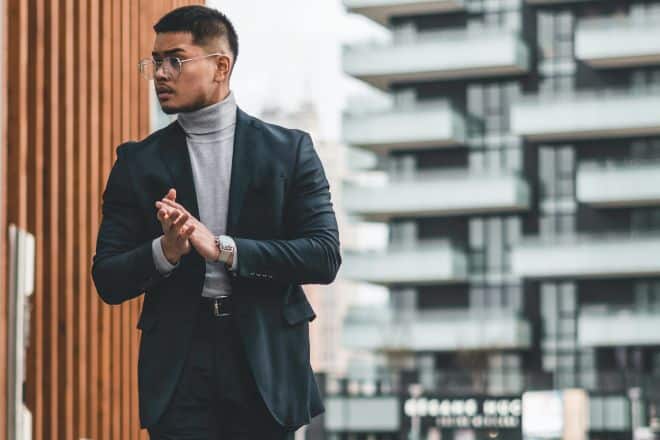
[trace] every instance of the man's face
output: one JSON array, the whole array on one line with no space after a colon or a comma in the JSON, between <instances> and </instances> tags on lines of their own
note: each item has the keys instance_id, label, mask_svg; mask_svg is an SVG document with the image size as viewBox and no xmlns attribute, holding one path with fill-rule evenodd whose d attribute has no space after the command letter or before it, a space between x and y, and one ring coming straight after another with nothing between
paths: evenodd
<instances>
[{"instance_id":1,"label":"man's face","mask_svg":"<svg viewBox=\"0 0 660 440\"><path fill-rule=\"evenodd\" d=\"M169 114L193 111L208 105L213 94L220 85L216 78L216 68L217 56L212 56L207 58L186 62L181 65L181 70L177 77L167 74L162 67L154 73L154 84L161 107L164 112ZM188 32L167 32L156 34L152 55L154 59L159 60L169 56L176 57L182 60L207 55L204 48L194 44L192 34Z\"/></svg>"}]
</instances>

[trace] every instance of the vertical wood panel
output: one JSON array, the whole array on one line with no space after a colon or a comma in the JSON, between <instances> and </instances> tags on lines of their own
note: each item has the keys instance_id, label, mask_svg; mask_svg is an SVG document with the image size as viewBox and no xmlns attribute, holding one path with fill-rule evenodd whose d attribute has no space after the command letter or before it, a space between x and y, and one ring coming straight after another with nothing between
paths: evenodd
<instances>
[{"instance_id":1,"label":"vertical wood panel","mask_svg":"<svg viewBox=\"0 0 660 440\"><path fill-rule=\"evenodd\" d=\"M112 115L112 91L109 85L113 83L111 72L112 53L110 36L112 32L111 11L111 3L107 1L101 2L102 11L101 17L102 23L101 58L102 71L101 84L102 89L101 106L102 123L101 138L99 143L100 155L100 178L97 191L101 192L106 181L110 167L110 151L108 147L111 143ZM99 440L111 439L110 424L111 407L110 409L111 396L109 392L110 388L110 382L114 379L110 376L109 341L109 308L97 301L100 328L97 335L99 339L100 357L99 385L100 405L98 409L99 423Z\"/></svg>"},{"instance_id":2,"label":"vertical wood panel","mask_svg":"<svg viewBox=\"0 0 660 440\"><path fill-rule=\"evenodd\" d=\"M46 1L47 39L46 52L48 56L46 63L48 70L45 81L49 90L47 95L45 139L46 161L48 165L45 169L47 195L45 201L48 221L44 233L48 263L43 268L47 273L48 284L44 287L45 321L44 337L46 355L44 386L46 412L44 414L44 438L56 438L58 431L59 384L58 379L58 328L57 324L60 256L58 252L59 246L59 209L58 204L59 182L59 119L60 113L58 72L59 60L59 6L52 1Z\"/></svg>"},{"instance_id":3,"label":"vertical wood panel","mask_svg":"<svg viewBox=\"0 0 660 440\"><path fill-rule=\"evenodd\" d=\"M74 412L77 422L75 427L76 437L81 433L89 432L87 422L87 416L88 404L84 403L88 395L88 389L89 374L87 353L88 349L87 329L88 315L87 311L88 295L82 295L78 294L75 303L75 320L78 337L75 346L74 357L78 360L76 375L77 380ZM89 181L88 152L90 145L88 136L89 120L89 93L85 94L78 94L75 113L78 124L78 130L74 145L78 158L76 180L74 184L74 188L84 188ZM76 223L78 230L75 235L76 239L76 267L83 267L87 260L90 247L88 240L90 225L87 219L88 206L86 194L80 194L75 199L77 204ZM88 83L89 65L87 48L88 44L88 38L78 38L75 54L75 62L79 66L75 69L76 75L76 83L81 90L89 90ZM76 5L75 21L80 35L88 35L87 0L77 0ZM76 292L80 293L88 291L88 276L82 271L77 272Z\"/></svg>"},{"instance_id":4,"label":"vertical wood panel","mask_svg":"<svg viewBox=\"0 0 660 440\"><path fill-rule=\"evenodd\" d=\"M94 208L100 204L99 174L100 121L100 97L101 93L100 70L101 55L99 56L101 33L97 31L101 28L100 7L97 1L90 0L88 21L90 30L89 51L90 78L89 89L90 118L89 149L90 190L88 193L90 208L88 213L89 229L88 233L90 250L94 246L96 233L94 226L99 224L99 210ZM89 411L88 415L89 437L93 439L99 439L99 425L98 421L99 399L98 384L100 380L98 342L98 304L93 297L89 296L88 309L89 320L87 326L89 346L89 356L88 391ZM94 287L90 276L88 278L88 287L87 292L93 292ZM87 258L91 251L88 250Z\"/></svg>"},{"instance_id":5,"label":"vertical wood panel","mask_svg":"<svg viewBox=\"0 0 660 440\"><path fill-rule=\"evenodd\" d=\"M61 154L64 173L62 183L64 191L60 192L60 216L64 213L61 230L64 243L61 248L64 252L64 273L62 291L67 293L60 296L59 326L62 338L61 343L63 347L64 365L60 371L61 391L64 401L60 411L62 423L59 430L60 438L65 439L74 438L73 429L75 418L73 411L74 388L73 371L73 333L74 325L73 302L76 295L73 282L74 276L74 263L73 252L74 240L73 233L76 222L74 207L74 190L75 158L73 152L74 130L74 121L77 125L82 121L74 120L74 69L74 33L70 30L75 29L73 0L60 0L62 13L61 20L61 52L60 63L62 75L63 102L67 112L62 114L61 118L63 131Z\"/></svg>"},{"instance_id":6,"label":"vertical wood panel","mask_svg":"<svg viewBox=\"0 0 660 440\"><path fill-rule=\"evenodd\" d=\"M125 379L120 381L121 388L120 393L123 404L118 413L122 421L120 434L119 438L129 439L130 422L129 418L130 414L130 366L128 366L130 349L121 350L121 360L119 363L119 371L120 377ZM131 52L128 38L131 34L129 8L129 0L121 0L120 5L120 12L119 16L123 29L128 31L121 32L120 37L120 52L129 56ZM120 308L120 319L118 323L120 325L118 342L119 346L130 348L130 339L129 332L133 333L132 328L130 326L131 319L130 312L130 303L127 307ZM131 64L127 63L121 63L121 99L118 108L123 110L131 106L129 95L130 90L128 77ZM119 142L131 138L129 112L121 111L120 115L121 119L121 138Z\"/></svg>"},{"instance_id":7,"label":"vertical wood panel","mask_svg":"<svg viewBox=\"0 0 660 440\"><path fill-rule=\"evenodd\" d=\"M44 181L43 177L44 161L44 102L46 64L44 46L45 18L43 1L37 0L30 0L29 6L30 14L29 48L33 48L30 60L30 82L33 86L29 88L29 116L34 128L28 131L31 162L28 178L29 188L29 197L33 204L28 214L28 228L35 236L35 267L42 267L45 261L44 254L46 247L44 241ZM44 314L43 307L44 275L42 271L35 271L35 289L30 320L33 350L28 351L26 376L34 379L26 383L26 400L34 403L32 417L39 420L43 419L43 393L37 391L43 389L43 380ZM42 423L35 425L34 438L43 438Z\"/></svg>"},{"instance_id":8,"label":"vertical wood panel","mask_svg":"<svg viewBox=\"0 0 660 440\"><path fill-rule=\"evenodd\" d=\"M0 295L6 295L7 259L6 230L10 221L36 236L35 292L32 298L25 398L33 417L33 439L147 439L146 431L139 429L137 389L137 359L140 336L135 326L141 308L142 298L114 307L102 303L94 289L90 271L101 214L101 197L119 142L146 137L149 131L148 84L140 79L135 68L139 58L149 56L154 37L152 26L161 15L176 6L202 2L193 0L0 0L0 48L4 57L0 79ZM0 361L6 364L6 296L0 302ZM5 401L0 399L0 426L7 426ZM0 379L0 395L7 394L4 374ZM0 440L6 440L6 433L0 429Z\"/></svg>"},{"instance_id":9,"label":"vertical wood panel","mask_svg":"<svg viewBox=\"0 0 660 440\"><path fill-rule=\"evenodd\" d=\"M8 159L7 152L7 102L8 87L7 74L4 66L8 66L8 46L6 42L8 37L7 24L7 5L5 0L0 0L0 292L7 292L8 258L8 250L6 234L7 216L7 183L6 164ZM7 329L6 298L0 298L0 362L6 364L7 354L6 340L7 336ZM6 403L3 399L0 403L0 426L7 426L6 419ZM6 375L1 375L0 380L0 396L7 396ZM6 434L0 433L0 439Z\"/></svg>"}]
</instances>

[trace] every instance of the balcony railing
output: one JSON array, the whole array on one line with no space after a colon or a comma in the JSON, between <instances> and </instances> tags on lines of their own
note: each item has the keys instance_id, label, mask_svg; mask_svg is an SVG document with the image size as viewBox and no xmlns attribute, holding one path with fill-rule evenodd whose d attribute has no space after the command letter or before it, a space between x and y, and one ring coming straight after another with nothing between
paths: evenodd
<instances>
[{"instance_id":1,"label":"balcony railing","mask_svg":"<svg viewBox=\"0 0 660 440\"><path fill-rule=\"evenodd\" d=\"M467 310L427 311L416 311L400 314L390 308L350 309L344 323L344 340L347 347L355 349L365 349L383 351L401 350L410 351L451 351L467 349L525 348L529 346L531 339L531 329L527 320L515 312L507 311L490 311L486 313Z\"/></svg>"},{"instance_id":2,"label":"balcony railing","mask_svg":"<svg viewBox=\"0 0 660 440\"><path fill-rule=\"evenodd\" d=\"M545 95L520 97L511 107L511 131L530 140L537 141L555 141L560 140L629 137L660 134L660 108L657 104L660 97L660 88L656 87L624 90L584 91L546 96Z\"/></svg>"},{"instance_id":3,"label":"balcony railing","mask_svg":"<svg viewBox=\"0 0 660 440\"><path fill-rule=\"evenodd\" d=\"M343 3L349 12L360 14L373 20L383 25L388 25L390 18L398 16L422 14L434 14L460 11L465 9L465 0L344 0Z\"/></svg>"},{"instance_id":4,"label":"balcony railing","mask_svg":"<svg viewBox=\"0 0 660 440\"><path fill-rule=\"evenodd\" d=\"M645 309L641 310L620 307L616 308L610 307L603 309L599 308L581 309L578 319L578 341L581 346L588 347L604 347L639 346L660 345L660 334L656 331L660 326L660 310Z\"/></svg>"},{"instance_id":5,"label":"balcony railing","mask_svg":"<svg viewBox=\"0 0 660 440\"><path fill-rule=\"evenodd\" d=\"M613 68L635 66L660 63L660 21L657 16L647 15L632 17L628 15L603 18L584 19L578 22L575 34L575 57L596 68Z\"/></svg>"},{"instance_id":6,"label":"balcony railing","mask_svg":"<svg viewBox=\"0 0 660 440\"><path fill-rule=\"evenodd\" d=\"M452 369L434 370L430 376L431 383L423 384L424 393L450 396L483 395L513 395L528 391L550 390L560 388L560 381L557 373L542 371L489 371L482 366L472 365L460 370ZM638 387L647 391L649 396L660 397L660 374L638 371L630 371L623 368L617 371L612 369L587 371L576 371L570 386L584 389L593 395L606 395L627 394L629 389ZM343 383L329 394L336 395L360 397L407 395L409 383L398 378L394 380L386 378L387 387L380 386L380 379L356 381L353 392L348 384L353 381L347 378L332 378ZM421 371L415 370L417 377L416 382L421 383ZM389 376L400 376L402 372L392 371ZM387 393L379 393L380 388L387 388ZM373 390L371 393L363 393L365 389Z\"/></svg>"},{"instance_id":7,"label":"balcony railing","mask_svg":"<svg viewBox=\"0 0 660 440\"><path fill-rule=\"evenodd\" d=\"M653 276L660 275L660 259L654 258L660 245L660 233L651 231L647 232L613 233L609 234L586 234L566 235L544 238L527 238L513 247L512 254L512 270L515 275L530 278L606 278L626 276Z\"/></svg>"},{"instance_id":8,"label":"balcony railing","mask_svg":"<svg viewBox=\"0 0 660 440\"><path fill-rule=\"evenodd\" d=\"M465 116L444 100L427 104L419 103L407 108L395 107L374 112L346 112L343 121L343 136L347 143L371 151L382 154L397 150L444 147L463 145L466 138L466 121Z\"/></svg>"},{"instance_id":9,"label":"balcony railing","mask_svg":"<svg viewBox=\"0 0 660 440\"><path fill-rule=\"evenodd\" d=\"M577 197L578 201L601 207L644 206L660 204L660 160L639 159L635 161L597 162L591 162L580 165L577 171Z\"/></svg>"},{"instance_id":10,"label":"balcony railing","mask_svg":"<svg viewBox=\"0 0 660 440\"><path fill-rule=\"evenodd\" d=\"M467 264L465 251L445 240L434 240L413 244L403 247L397 247L391 246L383 251L344 252L344 261L340 270L340 276L348 279L385 285L398 284L415 284L415 285L464 282L467 278Z\"/></svg>"},{"instance_id":11,"label":"balcony railing","mask_svg":"<svg viewBox=\"0 0 660 440\"><path fill-rule=\"evenodd\" d=\"M389 43L367 44L346 46L343 53L343 65L345 73L387 91L392 84L399 82L459 79L460 78L496 77L522 74L529 70L529 49L519 34L510 30L490 29L471 29L460 31L451 31L420 33L410 40L396 40Z\"/></svg>"},{"instance_id":12,"label":"balcony railing","mask_svg":"<svg viewBox=\"0 0 660 440\"><path fill-rule=\"evenodd\" d=\"M526 210L530 203L530 194L528 185L524 178L514 173L477 173L448 171L416 172L409 176L397 176L382 186L363 186L347 185L344 189L344 205L347 210L371 221L386 221L393 217L447 216L494 212L515 212Z\"/></svg>"}]
</instances>

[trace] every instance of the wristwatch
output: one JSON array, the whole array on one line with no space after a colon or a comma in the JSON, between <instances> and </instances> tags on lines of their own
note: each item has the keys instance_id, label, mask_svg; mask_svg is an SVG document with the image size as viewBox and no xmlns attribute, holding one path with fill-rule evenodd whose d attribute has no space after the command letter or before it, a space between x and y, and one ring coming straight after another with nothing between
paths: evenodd
<instances>
[{"instance_id":1,"label":"wristwatch","mask_svg":"<svg viewBox=\"0 0 660 440\"><path fill-rule=\"evenodd\" d=\"M232 240L228 236L224 235L220 235L215 237L215 243L219 250L219 257L217 261L227 264L230 259L235 256L235 248Z\"/></svg>"}]
</instances>

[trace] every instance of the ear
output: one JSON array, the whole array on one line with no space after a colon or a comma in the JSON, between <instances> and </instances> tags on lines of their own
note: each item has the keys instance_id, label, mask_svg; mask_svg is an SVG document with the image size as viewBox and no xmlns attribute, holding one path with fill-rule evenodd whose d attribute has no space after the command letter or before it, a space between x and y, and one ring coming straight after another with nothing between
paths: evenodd
<instances>
[{"instance_id":1,"label":"ear","mask_svg":"<svg viewBox=\"0 0 660 440\"><path fill-rule=\"evenodd\" d=\"M228 79L232 61L228 55L217 56L215 78L219 81L224 81Z\"/></svg>"}]
</instances>

